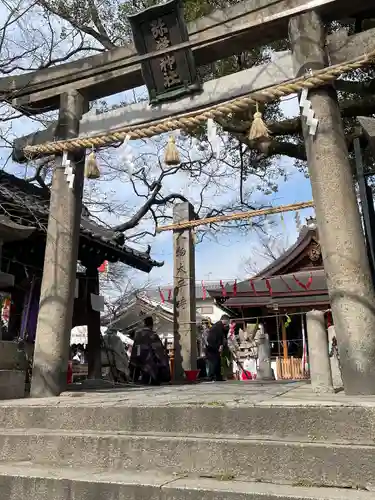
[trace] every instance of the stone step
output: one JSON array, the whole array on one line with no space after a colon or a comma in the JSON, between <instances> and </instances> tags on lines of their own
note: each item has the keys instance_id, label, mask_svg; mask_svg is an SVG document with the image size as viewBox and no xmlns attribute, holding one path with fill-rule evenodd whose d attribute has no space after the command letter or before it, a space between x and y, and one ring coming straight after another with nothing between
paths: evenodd
<instances>
[{"instance_id":1,"label":"stone step","mask_svg":"<svg viewBox=\"0 0 375 500\"><path fill-rule=\"evenodd\" d=\"M0 369L0 400L10 400L14 398L25 398L25 386L26 372L21 370L11 369Z\"/></svg>"},{"instance_id":2,"label":"stone step","mask_svg":"<svg viewBox=\"0 0 375 500\"><path fill-rule=\"evenodd\" d=\"M182 477L122 471L118 472L109 472L101 469L75 468L66 468L36 465L32 463L16 463L0 464L0 497L7 500L72 500L137 500L141 499L156 500L373 500L374 492L345 489L277 485L254 482L231 480L220 478Z\"/></svg>"},{"instance_id":3,"label":"stone step","mask_svg":"<svg viewBox=\"0 0 375 500\"><path fill-rule=\"evenodd\" d=\"M375 487L375 446L365 445L322 442L303 442L287 440L267 440L259 437L245 438L234 438L229 436L197 435L193 436L165 434L159 435L146 433L137 435L122 432L112 433L80 431L67 431L10 429L0 431L0 461L28 461L44 464L53 463L63 466L82 467L103 467L109 470L155 471L166 474L189 474L215 476L219 474L248 480L299 485L342 487L367 489Z\"/></svg>"},{"instance_id":4,"label":"stone step","mask_svg":"<svg viewBox=\"0 0 375 500\"><path fill-rule=\"evenodd\" d=\"M45 403L41 400L28 400L0 403L0 420L2 427L7 429L20 428L45 428L49 429L107 431L125 431L135 433L146 431L194 434L198 433L221 434L229 434L246 437L252 434L276 439L280 438L305 439L322 441L326 440L347 441L366 444L375 440L375 405L367 406L357 406L313 404L285 405L258 404L254 406L237 406L233 407L217 404L206 405L202 404L174 406L159 405L131 406L126 401L100 405L100 403L82 404L80 398L71 397L62 402ZM66 400L72 401L67 405Z\"/></svg>"}]
</instances>

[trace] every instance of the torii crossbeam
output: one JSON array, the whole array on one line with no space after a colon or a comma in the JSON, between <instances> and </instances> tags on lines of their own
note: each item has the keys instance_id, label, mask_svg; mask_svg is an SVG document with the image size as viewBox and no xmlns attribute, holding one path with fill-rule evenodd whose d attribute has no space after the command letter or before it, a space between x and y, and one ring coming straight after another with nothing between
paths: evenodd
<instances>
[{"instance_id":1,"label":"torii crossbeam","mask_svg":"<svg viewBox=\"0 0 375 500\"><path fill-rule=\"evenodd\" d=\"M206 64L225 58L263 43L268 43L288 36L288 22L291 17L302 14L313 9L321 14L327 22L337 18L337 12L339 8L341 18L368 9L368 0L291 0L246 0L223 10L218 10L188 25L189 43L181 44L180 48L192 47L197 66ZM140 62L148 57L157 57L155 53L144 56L138 56L133 46L129 45L97 55L35 72L0 79L0 100L5 100L33 115L59 108L59 95L72 89L81 91L88 100L98 99L142 85L143 81L141 73ZM172 50L178 50L177 45ZM164 52L159 50L158 55Z\"/></svg>"}]
</instances>

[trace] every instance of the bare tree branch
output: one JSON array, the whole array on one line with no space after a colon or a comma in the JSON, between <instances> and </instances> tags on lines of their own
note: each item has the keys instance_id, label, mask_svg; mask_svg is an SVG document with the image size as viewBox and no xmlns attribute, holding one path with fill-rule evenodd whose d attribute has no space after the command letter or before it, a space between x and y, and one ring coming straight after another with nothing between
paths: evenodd
<instances>
[{"instance_id":1,"label":"bare tree branch","mask_svg":"<svg viewBox=\"0 0 375 500\"><path fill-rule=\"evenodd\" d=\"M257 274L264 266L269 264L276 260L288 249L289 245L288 239L281 233L273 235L257 232L258 242L254 247L251 256L246 258L243 263L245 273L251 275Z\"/></svg>"},{"instance_id":2,"label":"bare tree branch","mask_svg":"<svg viewBox=\"0 0 375 500\"><path fill-rule=\"evenodd\" d=\"M111 41L100 20L95 4L91 1L88 2L87 14L89 15L86 22L79 22L77 19L77 13L73 10L69 9L69 5L67 5L63 2L59 2L56 7L50 1L42 0L38 0L38 4L48 11L58 16L71 24L74 28L83 32L91 36L101 44L105 49L110 50L117 46ZM90 19L98 30L96 30L89 25ZM84 4L80 8L85 9Z\"/></svg>"},{"instance_id":3,"label":"bare tree branch","mask_svg":"<svg viewBox=\"0 0 375 500\"><path fill-rule=\"evenodd\" d=\"M114 227L113 230L117 232L123 232L133 228L137 226L140 222L150 210L153 206L158 205L165 205L178 199L181 201L188 201L183 195L177 194L171 194L167 196L158 198L156 197L159 195L162 188L162 183L163 173L160 177L157 182L156 180L155 187L147 200L129 220L125 222Z\"/></svg>"}]
</instances>

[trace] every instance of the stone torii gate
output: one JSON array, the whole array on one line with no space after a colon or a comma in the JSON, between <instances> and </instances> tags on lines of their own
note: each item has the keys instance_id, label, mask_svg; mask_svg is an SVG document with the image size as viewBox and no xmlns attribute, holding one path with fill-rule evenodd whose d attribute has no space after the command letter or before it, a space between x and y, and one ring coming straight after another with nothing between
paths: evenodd
<instances>
[{"instance_id":1,"label":"stone torii gate","mask_svg":"<svg viewBox=\"0 0 375 500\"><path fill-rule=\"evenodd\" d=\"M50 214L34 363L32 396L58 395L65 386L68 348L74 290L78 235L82 200L84 149L96 144L104 146L125 138L127 133L137 137L135 129L124 130L123 126L145 131L143 137L150 136L147 125L163 118L174 116L179 127L183 125L182 111L202 113L207 106L252 93L252 102L265 100L267 88L305 74L306 70L319 72L331 64L342 63L375 50L374 29L352 36L342 33L326 39L323 22L356 14L368 8L368 0L256 0L246 0L235 6L212 14L188 25L189 39L160 51L138 56L130 46L50 69L0 80L0 98L32 114L48 109L59 109L59 122L42 132L23 138L15 142L14 159L25 161L25 154L57 154L57 162L52 183ZM345 390L350 394L375 393L375 328L374 295L337 97L332 84L315 88L313 72L309 95L319 126L315 138L303 127L311 181L333 314L339 340ZM160 55L187 49L193 51L196 65L209 63L261 44L289 36L293 53L281 54L272 63L205 84L201 94L150 109L145 105L132 106L95 118L86 113L89 101L143 84L139 65ZM66 181L61 154L69 151L69 162L75 176L73 189ZM186 293L191 304L191 291L188 286ZM73 143L65 140L79 138ZM239 85L235 81L247 82Z\"/></svg>"}]
</instances>

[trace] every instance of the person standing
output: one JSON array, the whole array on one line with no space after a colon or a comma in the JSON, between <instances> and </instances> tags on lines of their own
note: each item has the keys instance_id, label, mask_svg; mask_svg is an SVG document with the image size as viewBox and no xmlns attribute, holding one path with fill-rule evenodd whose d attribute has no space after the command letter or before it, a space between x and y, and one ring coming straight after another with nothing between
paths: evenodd
<instances>
[{"instance_id":1,"label":"person standing","mask_svg":"<svg viewBox=\"0 0 375 500\"><path fill-rule=\"evenodd\" d=\"M151 316L144 319L144 327L136 333L131 355L131 367L134 373L133 377L137 381L141 372L143 383L147 384L156 385L169 382L171 377L170 374L169 359L159 336L153 331L153 319Z\"/></svg>"},{"instance_id":2,"label":"person standing","mask_svg":"<svg viewBox=\"0 0 375 500\"><path fill-rule=\"evenodd\" d=\"M201 352L200 354L201 356L205 356L206 349L207 345L207 341L208 333L212 325L209 319L205 319L202 323L202 331L200 341L201 348Z\"/></svg>"},{"instance_id":3,"label":"person standing","mask_svg":"<svg viewBox=\"0 0 375 500\"><path fill-rule=\"evenodd\" d=\"M236 321L231 319L229 326L229 331L227 337L227 342L222 351L221 357L222 373L225 379L234 379L233 372L233 362L234 358L232 353L236 351L236 339L235 335L236 327Z\"/></svg>"},{"instance_id":4,"label":"person standing","mask_svg":"<svg viewBox=\"0 0 375 500\"><path fill-rule=\"evenodd\" d=\"M213 325L209 330L207 335L206 352L206 356L208 367L208 376L213 381L222 381L223 379L221 371L221 354L224 348L227 344L227 336L229 329L229 323L230 319L228 315L223 315L220 320Z\"/></svg>"},{"instance_id":5,"label":"person standing","mask_svg":"<svg viewBox=\"0 0 375 500\"><path fill-rule=\"evenodd\" d=\"M200 378L208 378L209 374L208 364L206 356L207 338L209 330L212 325L209 319L204 319L202 323L202 327L200 339L200 346L199 357L197 361L197 368L200 369ZM198 362L199 364L201 366L198 366Z\"/></svg>"}]
</instances>

